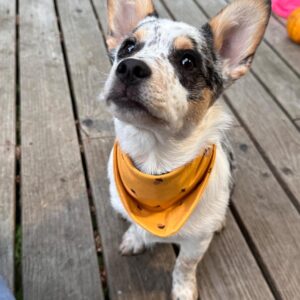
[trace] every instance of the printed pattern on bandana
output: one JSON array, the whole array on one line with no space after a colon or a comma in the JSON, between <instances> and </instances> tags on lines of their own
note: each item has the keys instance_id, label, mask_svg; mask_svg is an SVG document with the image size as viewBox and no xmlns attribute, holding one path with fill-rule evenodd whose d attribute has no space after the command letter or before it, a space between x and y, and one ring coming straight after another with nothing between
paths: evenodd
<instances>
[{"instance_id":1,"label":"printed pattern on bandana","mask_svg":"<svg viewBox=\"0 0 300 300\"><path fill-rule=\"evenodd\" d=\"M161 175L151 175L145 174L136 169L129 157L120 148L118 142L115 142L113 151L114 177L119 195L124 206L130 217L138 224L146 230L155 235L161 237L166 237L175 234L185 223L197 205L207 185L215 162L216 152L216 145L208 147L196 158L192 162L169 173Z\"/></svg>"}]
</instances>

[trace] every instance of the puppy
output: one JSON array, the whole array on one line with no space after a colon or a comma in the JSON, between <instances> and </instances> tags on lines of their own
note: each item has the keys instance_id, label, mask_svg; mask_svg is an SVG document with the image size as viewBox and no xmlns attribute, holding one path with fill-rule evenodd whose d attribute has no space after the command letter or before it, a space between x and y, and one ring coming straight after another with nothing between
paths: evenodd
<instances>
[{"instance_id":1,"label":"puppy","mask_svg":"<svg viewBox=\"0 0 300 300\"><path fill-rule=\"evenodd\" d=\"M196 269L211 241L215 232L221 230L225 223L225 215L229 200L231 180L230 164L224 131L230 126L230 117L217 100L221 93L249 70L257 48L262 39L269 19L271 0L236 0L230 4L201 28L196 28L184 23L159 18L151 0L108 0L108 15L109 31L107 43L113 61L113 65L104 88L103 95L109 110L113 114L117 141L109 159L108 170L110 185L111 202L114 209L131 223L121 242L120 250L123 255L140 254L145 248L156 243L176 243L181 247L173 272L172 299L197 299ZM145 202L148 198L159 207L160 201L165 201L166 193L161 184L164 178L168 178L180 170L191 168L191 162L198 163L206 154L208 149L210 153L215 152L209 163L211 167L201 175L208 176L196 182L189 193L203 185L203 190L194 197L190 206L185 203L186 195L181 199L180 205L175 200L169 205L178 207L184 203L186 210L179 210L179 215L165 213L168 207L156 210ZM135 197L133 189L122 186L122 178L116 174L125 167L117 165L117 145L122 158L127 157L128 169L138 176L132 182L144 192ZM145 224L147 217L151 222L165 220L172 230L168 232L164 224L158 223L156 229L150 224ZM157 192L150 187L144 189L144 179L157 181ZM146 210L146 215L135 215L134 204L141 210ZM125 203L123 197L128 198L131 204ZM167 190L174 196L169 185Z\"/></svg>"}]
</instances>

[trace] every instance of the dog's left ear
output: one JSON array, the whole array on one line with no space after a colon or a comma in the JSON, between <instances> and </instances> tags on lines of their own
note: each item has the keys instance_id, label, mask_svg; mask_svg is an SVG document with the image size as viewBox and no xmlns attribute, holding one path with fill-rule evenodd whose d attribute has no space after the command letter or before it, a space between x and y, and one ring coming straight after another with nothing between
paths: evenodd
<instances>
[{"instance_id":1,"label":"dog's left ear","mask_svg":"<svg viewBox=\"0 0 300 300\"><path fill-rule=\"evenodd\" d=\"M107 40L107 44L110 51L115 48L124 38L127 35L136 27L139 22L148 16L156 15L155 9L152 0L107 0L108 16L108 22L109 30Z\"/></svg>"},{"instance_id":2,"label":"dog's left ear","mask_svg":"<svg viewBox=\"0 0 300 300\"><path fill-rule=\"evenodd\" d=\"M263 37L270 16L271 8L271 0L235 0L221 11L218 15L211 19L209 23L213 34L213 41L215 50L221 59L222 63L222 69L224 78L230 81L236 80L245 74L250 67L255 53Z\"/></svg>"}]
</instances>

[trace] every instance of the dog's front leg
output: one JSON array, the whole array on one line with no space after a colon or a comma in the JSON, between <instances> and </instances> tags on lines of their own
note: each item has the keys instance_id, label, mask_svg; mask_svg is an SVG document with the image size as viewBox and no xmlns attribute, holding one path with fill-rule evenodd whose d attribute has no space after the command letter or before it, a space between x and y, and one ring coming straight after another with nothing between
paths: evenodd
<instances>
[{"instance_id":1,"label":"dog's front leg","mask_svg":"<svg viewBox=\"0 0 300 300\"><path fill-rule=\"evenodd\" d=\"M131 224L127 231L124 234L119 249L121 254L126 256L131 255L137 255L143 253L149 244L146 240L143 234L143 230L136 225L135 224Z\"/></svg>"},{"instance_id":2,"label":"dog's front leg","mask_svg":"<svg viewBox=\"0 0 300 300\"><path fill-rule=\"evenodd\" d=\"M196 276L196 272L197 266L207 249L212 239L213 233L205 238L193 242L187 241L180 243L180 252L177 258L174 270L173 272L172 297L173 300L196 300L198 297L198 293Z\"/></svg>"}]
</instances>

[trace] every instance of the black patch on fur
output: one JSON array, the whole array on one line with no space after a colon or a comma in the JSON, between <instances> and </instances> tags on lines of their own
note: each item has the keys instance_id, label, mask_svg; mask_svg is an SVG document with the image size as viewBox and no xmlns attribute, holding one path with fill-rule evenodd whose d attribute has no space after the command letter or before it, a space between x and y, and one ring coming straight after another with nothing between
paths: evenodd
<instances>
[{"instance_id":1,"label":"black patch on fur","mask_svg":"<svg viewBox=\"0 0 300 300\"><path fill-rule=\"evenodd\" d=\"M254 58L255 53L253 53L249 55L240 62L240 64L245 65L251 65Z\"/></svg>"},{"instance_id":2,"label":"black patch on fur","mask_svg":"<svg viewBox=\"0 0 300 300\"><path fill-rule=\"evenodd\" d=\"M153 12L147 15L147 17L152 17L159 18L159 14L158 13L155 9Z\"/></svg>"},{"instance_id":3,"label":"black patch on fur","mask_svg":"<svg viewBox=\"0 0 300 300\"><path fill-rule=\"evenodd\" d=\"M212 32L209 24L205 24L201 30L201 33L205 40L200 50L195 40L191 39L195 48L191 50L180 50L172 49L169 59L177 72L177 74L181 83L189 92L189 100L199 100L203 89L207 88L213 91L215 98L217 98L223 90L223 81L217 69L218 60L214 50ZM189 54L193 55L195 63L195 69L186 71L181 65L181 59L185 54Z\"/></svg>"},{"instance_id":4,"label":"black patch on fur","mask_svg":"<svg viewBox=\"0 0 300 300\"><path fill-rule=\"evenodd\" d=\"M123 41L123 42L118 52L117 57L119 59L127 58L135 54L143 48L145 44L143 43L138 43L136 39L137 38L131 37ZM128 43L133 43L135 44L135 48L129 53L128 54L127 49Z\"/></svg>"},{"instance_id":5,"label":"black patch on fur","mask_svg":"<svg viewBox=\"0 0 300 300\"><path fill-rule=\"evenodd\" d=\"M113 50L109 51L108 55L109 53L109 58L112 65L115 60L116 55L115 54L116 50L115 49L111 49Z\"/></svg>"},{"instance_id":6,"label":"black patch on fur","mask_svg":"<svg viewBox=\"0 0 300 300\"><path fill-rule=\"evenodd\" d=\"M201 90L206 86L205 79L204 71L202 67L203 66L202 61L202 57L199 52L195 49L188 50L172 49L171 53L168 58L174 67L177 73L180 82L189 92L189 100L198 100L200 95ZM194 64L194 68L190 70L186 70L181 63L182 59L187 55L193 58Z\"/></svg>"},{"instance_id":7,"label":"black patch on fur","mask_svg":"<svg viewBox=\"0 0 300 300\"><path fill-rule=\"evenodd\" d=\"M209 23L207 23L203 25L201 29L201 32L206 41L207 45L207 49L209 52L214 63L217 61L217 60L214 47L214 42L213 33L211 27Z\"/></svg>"},{"instance_id":8,"label":"black patch on fur","mask_svg":"<svg viewBox=\"0 0 300 300\"><path fill-rule=\"evenodd\" d=\"M206 41L206 46L203 50L205 59L204 63L205 63L208 75L206 78L209 80L210 84L207 85L211 85L217 99L222 92L223 90L223 80L217 68L218 60L215 50L214 45L213 33L209 24L207 23L201 27L201 32Z\"/></svg>"}]
</instances>

